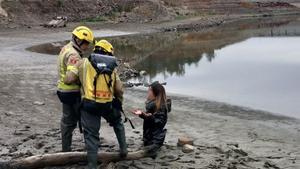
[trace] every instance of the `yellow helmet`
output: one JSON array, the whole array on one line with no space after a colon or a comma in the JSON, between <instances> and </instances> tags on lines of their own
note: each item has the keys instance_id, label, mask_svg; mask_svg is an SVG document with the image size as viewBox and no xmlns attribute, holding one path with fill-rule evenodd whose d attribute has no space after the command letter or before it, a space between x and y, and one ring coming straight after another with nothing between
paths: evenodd
<instances>
[{"instance_id":1,"label":"yellow helmet","mask_svg":"<svg viewBox=\"0 0 300 169\"><path fill-rule=\"evenodd\" d=\"M93 43L94 41L94 37L93 33L88 27L84 26L80 26L76 28L75 28L72 33L72 34L80 40L84 40L90 42L88 43Z\"/></svg>"},{"instance_id":2,"label":"yellow helmet","mask_svg":"<svg viewBox=\"0 0 300 169\"><path fill-rule=\"evenodd\" d=\"M100 47L102 51L103 49L104 51L109 53L114 54L114 50L112 44L106 40L101 40L97 42L96 41L95 48Z\"/></svg>"}]
</instances>

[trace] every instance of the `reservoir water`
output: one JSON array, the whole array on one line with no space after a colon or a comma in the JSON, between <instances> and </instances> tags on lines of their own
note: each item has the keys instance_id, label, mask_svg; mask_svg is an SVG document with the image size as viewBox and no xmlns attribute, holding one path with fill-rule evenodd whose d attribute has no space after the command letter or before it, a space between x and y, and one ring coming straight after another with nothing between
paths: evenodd
<instances>
[{"instance_id":1,"label":"reservoir water","mask_svg":"<svg viewBox=\"0 0 300 169\"><path fill-rule=\"evenodd\" d=\"M300 58L299 43L300 45L300 37L254 37L240 42L228 45L220 49L215 50L213 54L202 53L197 61L191 62L179 52L174 62L167 56L152 55L138 65L137 68L146 70L149 74L143 79L138 79L149 82L157 80L163 82L167 82L167 88L168 92L204 98L212 100L265 110L290 116L300 117Z\"/></svg>"},{"instance_id":2,"label":"reservoir water","mask_svg":"<svg viewBox=\"0 0 300 169\"><path fill-rule=\"evenodd\" d=\"M226 23L219 27L214 27L204 31L166 32L146 34L142 34L105 38L112 42L115 49L116 57L122 57L125 62L136 63L135 68L139 70L145 70L148 74L142 77L129 79L129 81L150 83L154 81L167 82L166 88L168 93L172 93L200 98L268 111L274 113L293 117L300 118L300 75L299 71L300 67L300 18L287 17L289 18L269 18L246 20L230 23ZM57 55L63 45L68 42L62 42L43 44L29 48L29 50L37 52Z\"/></svg>"},{"instance_id":3,"label":"reservoir water","mask_svg":"<svg viewBox=\"0 0 300 169\"><path fill-rule=\"evenodd\" d=\"M145 77L129 79L133 82L145 82L149 83L154 81L167 82L167 92L172 93L190 96L242 106L254 108L292 117L300 118L300 53L299 20L288 22L278 21L280 22L254 23L250 22L224 26L224 28L218 29L213 29L205 33L199 32L169 33L162 33L151 35L121 37L112 39L117 49L117 55L128 55L129 60L133 58L139 60L136 66L137 70L144 70L148 73Z\"/></svg>"}]
</instances>

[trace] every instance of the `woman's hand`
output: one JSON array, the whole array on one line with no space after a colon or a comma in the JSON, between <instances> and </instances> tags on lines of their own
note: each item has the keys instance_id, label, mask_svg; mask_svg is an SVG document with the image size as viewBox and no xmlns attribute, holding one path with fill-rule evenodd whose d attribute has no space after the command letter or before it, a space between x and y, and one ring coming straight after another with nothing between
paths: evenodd
<instances>
[{"instance_id":1,"label":"woman's hand","mask_svg":"<svg viewBox=\"0 0 300 169\"><path fill-rule=\"evenodd\" d=\"M135 110L131 111L131 112L136 115L140 115L144 113L140 110Z\"/></svg>"},{"instance_id":2,"label":"woman's hand","mask_svg":"<svg viewBox=\"0 0 300 169\"><path fill-rule=\"evenodd\" d=\"M153 115L150 113L143 113L145 117L149 117Z\"/></svg>"}]
</instances>

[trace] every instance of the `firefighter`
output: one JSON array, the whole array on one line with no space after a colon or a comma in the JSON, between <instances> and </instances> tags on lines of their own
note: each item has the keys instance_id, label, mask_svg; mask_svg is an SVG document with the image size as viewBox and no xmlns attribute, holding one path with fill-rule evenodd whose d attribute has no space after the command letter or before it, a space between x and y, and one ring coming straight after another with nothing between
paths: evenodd
<instances>
[{"instance_id":1,"label":"firefighter","mask_svg":"<svg viewBox=\"0 0 300 169\"><path fill-rule=\"evenodd\" d=\"M79 107L81 98L80 93L80 84L78 78L78 71L76 66L82 58L83 53L87 51L94 40L93 32L88 28L84 26L79 26L73 30L72 35L72 40L66 45L62 49L58 57L58 73L59 77L57 94L59 98L62 103L62 108L63 112L61 122L62 151L67 152L71 151L72 138L72 134L77 124L79 117Z\"/></svg>"}]
</instances>

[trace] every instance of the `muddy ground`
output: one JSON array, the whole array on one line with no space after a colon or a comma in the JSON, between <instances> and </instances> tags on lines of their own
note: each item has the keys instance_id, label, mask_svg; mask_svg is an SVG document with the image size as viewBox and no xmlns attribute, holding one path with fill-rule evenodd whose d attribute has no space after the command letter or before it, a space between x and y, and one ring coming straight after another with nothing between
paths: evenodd
<instances>
[{"instance_id":1,"label":"muddy ground","mask_svg":"<svg viewBox=\"0 0 300 169\"><path fill-rule=\"evenodd\" d=\"M110 164L108 168L202 168L219 168L242 169L265 168L276 169L281 168L300 169L300 121L292 118L273 115L266 112L195 98L172 94L173 104L173 109L169 116L167 137L166 142L157 159L143 159L136 161L129 161ZM5 30L0 33L0 84L1 88L0 103L0 160L5 161L38 154L60 152L60 133L59 126L61 115L61 106L55 94L57 77L56 66L56 56L31 52L24 50L28 47L44 43L69 40L71 27L62 29L50 30L39 28L27 30ZM96 36L114 36L135 33L144 33L162 30L166 27L179 25L175 22L157 25L153 24L133 24L91 25L99 30L95 31ZM130 116L138 129L133 130L126 124L127 139L130 151L138 150L141 146L142 128L142 122L139 118ZM117 143L112 129L103 121L101 132L101 144L100 151L117 151ZM126 111L135 107L144 108L145 90L127 89L125 96L125 107ZM196 150L192 153L186 155L176 146L179 136L188 136L194 138ZM73 151L84 151L83 136L76 129L74 137ZM49 169L66 169L85 168L81 163L77 165L60 167L49 167ZM189 24L191 21L180 21L180 24ZM201 29L204 33L206 29Z\"/></svg>"}]
</instances>

